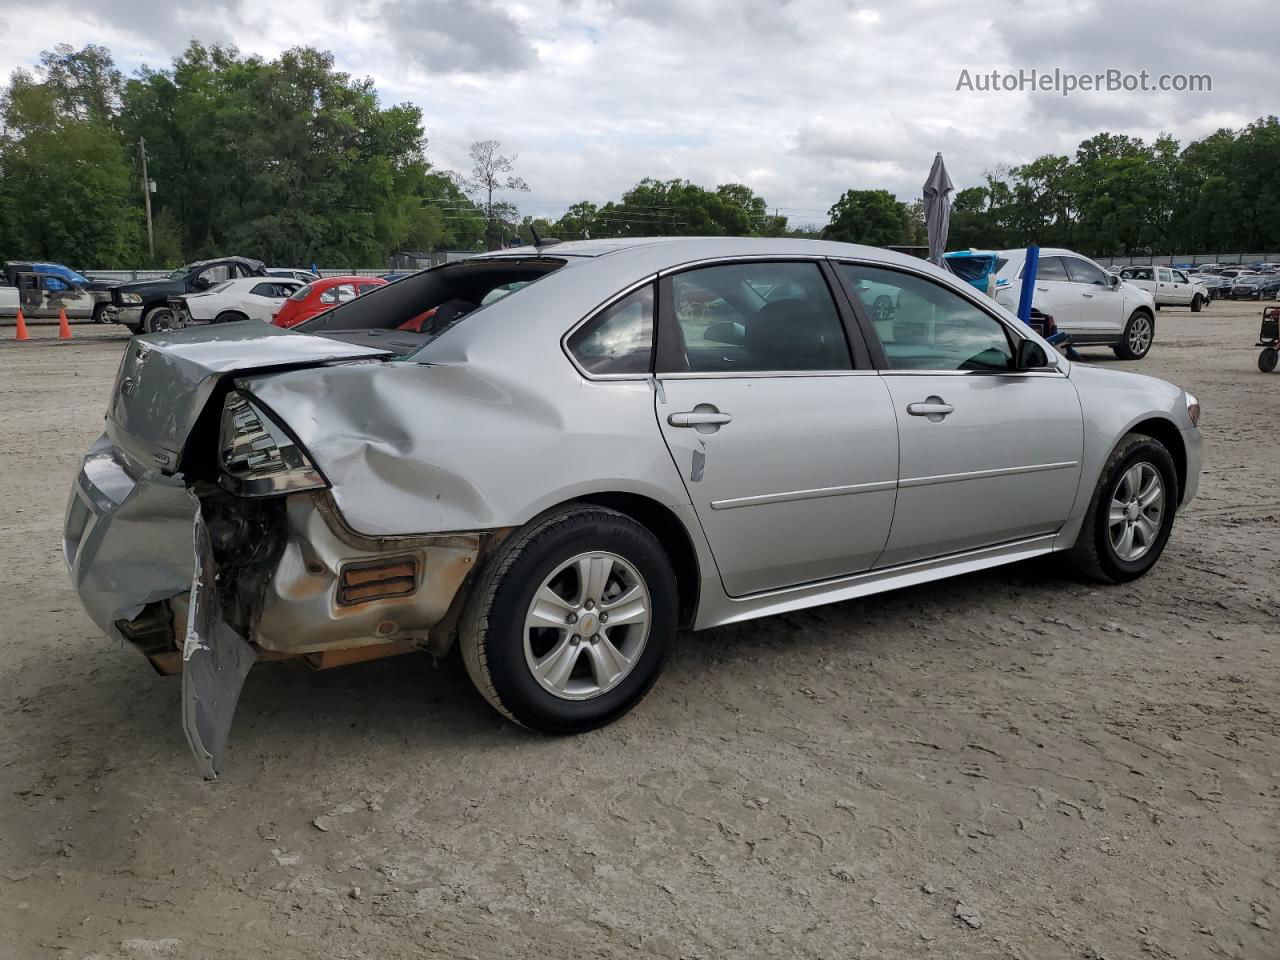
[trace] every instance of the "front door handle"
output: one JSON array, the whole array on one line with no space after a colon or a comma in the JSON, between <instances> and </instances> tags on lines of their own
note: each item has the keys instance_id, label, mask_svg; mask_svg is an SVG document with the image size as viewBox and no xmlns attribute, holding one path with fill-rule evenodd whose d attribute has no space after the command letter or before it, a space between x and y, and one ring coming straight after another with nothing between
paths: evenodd
<instances>
[{"instance_id":1,"label":"front door handle","mask_svg":"<svg viewBox=\"0 0 1280 960\"><path fill-rule=\"evenodd\" d=\"M1037 286L1036 289L1039 292L1048 292L1048 288L1040 286Z\"/></svg>"},{"instance_id":2,"label":"front door handle","mask_svg":"<svg viewBox=\"0 0 1280 960\"><path fill-rule=\"evenodd\" d=\"M668 422L672 427L695 428L704 426L715 427L730 423L733 419L731 415L719 411L712 407L708 409L696 409L692 411L673 413L669 415Z\"/></svg>"},{"instance_id":3,"label":"front door handle","mask_svg":"<svg viewBox=\"0 0 1280 960\"><path fill-rule=\"evenodd\" d=\"M954 411L954 407L936 395L928 397L925 401L908 404L907 411L909 415L926 417L932 422L939 422Z\"/></svg>"},{"instance_id":4,"label":"front door handle","mask_svg":"<svg viewBox=\"0 0 1280 960\"><path fill-rule=\"evenodd\" d=\"M1082 297L1087 298L1093 298L1094 295L1091 293L1082 293Z\"/></svg>"}]
</instances>

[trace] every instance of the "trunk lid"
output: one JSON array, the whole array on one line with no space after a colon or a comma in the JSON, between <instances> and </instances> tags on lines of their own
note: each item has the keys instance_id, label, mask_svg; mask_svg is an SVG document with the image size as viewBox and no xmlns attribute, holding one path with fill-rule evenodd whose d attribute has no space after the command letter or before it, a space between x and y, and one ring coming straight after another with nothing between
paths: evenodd
<instances>
[{"instance_id":1,"label":"trunk lid","mask_svg":"<svg viewBox=\"0 0 1280 960\"><path fill-rule=\"evenodd\" d=\"M180 330L131 339L122 360L107 410L107 431L114 444L140 466L171 473L176 469L185 441L221 379L229 375L390 357L389 351L281 329L254 320Z\"/></svg>"}]
</instances>

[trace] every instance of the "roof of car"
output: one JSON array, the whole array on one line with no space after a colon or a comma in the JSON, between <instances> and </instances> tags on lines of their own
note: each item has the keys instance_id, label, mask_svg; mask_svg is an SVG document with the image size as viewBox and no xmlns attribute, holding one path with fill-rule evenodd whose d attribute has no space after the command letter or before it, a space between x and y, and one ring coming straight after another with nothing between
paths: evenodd
<instances>
[{"instance_id":1,"label":"roof of car","mask_svg":"<svg viewBox=\"0 0 1280 960\"><path fill-rule=\"evenodd\" d=\"M347 283L372 283L376 285L381 285L389 282L378 276L344 275L340 276L323 277L318 280L311 281L309 285L313 290L322 290L337 285Z\"/></svg>"},{"instance_id":2,"label":"roof of car","mask_svg":"<svg viewBox=\"0 0 1280 960\"><path fill-rule=\"evenodd\" d=\"M673 264L714 257L751 256L765 255L866 258L919 266L922 262L919 258L883 248L832 241L788 238L698 236L675 236L596 239L511 248L482 254L476 258L522 257L621 258L631 255L651 255L661 250L662 258Z\"/></svg>"}]
</instances>

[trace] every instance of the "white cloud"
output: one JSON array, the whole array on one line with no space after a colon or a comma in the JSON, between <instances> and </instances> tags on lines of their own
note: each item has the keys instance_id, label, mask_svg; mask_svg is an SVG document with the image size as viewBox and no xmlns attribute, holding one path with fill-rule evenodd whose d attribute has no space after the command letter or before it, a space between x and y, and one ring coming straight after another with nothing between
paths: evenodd
<instances>
[{"instance_id":1,"label":"white cloud","mask_svg":"<svg viewBox=\"0 0 1280 960\"><path fill-rule=\"evenodd\" d=\"M1071 152L1081 139L1103 129L1152 137L1163 130L1185 140L1268 113L1280 23L1269 0L1224 0L1207 13L1201 3L1138 0L1121 5L1083 0L991 0L977 8L942 0L522 0L327 0L320 4L289 0L199 5L148 0L64 0L37 20L11 10L0 46L0 71L30 63L52 42L47 23L58 22L57 41L106 43L124 67L165 65L191 34L204 41L233 40L243 51L270 56L299 43L331 48L341 70L374 78L386 102L413 101L423 108L433 163L465 170L467 145L473 139L495 138L520 155L518 169L533 191L515 198L527 213L555 214L577 199L612 200L643 176L685 177L704 184L744 181L797 221L819 221L844 188L886 187L905 199L917 197L935 152L942 149L958 187L979 183L984 170L1050 152ZM1212 73L1213 92L1181 95L977 93L955 91L960 70L1043 69Z\"/></svg>"}]
</instances>

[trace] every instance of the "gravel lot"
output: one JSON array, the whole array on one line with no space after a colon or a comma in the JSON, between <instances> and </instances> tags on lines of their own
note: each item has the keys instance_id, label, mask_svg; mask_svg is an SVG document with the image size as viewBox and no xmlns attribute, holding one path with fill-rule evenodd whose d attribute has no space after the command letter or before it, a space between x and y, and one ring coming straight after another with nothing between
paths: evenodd
<instances>
[{"instance_id":1,"label":"gravel lot","mask_svg":"<svg viewBox=\"0 0 1280 960\"><path fill-rule=\"evenodd\" d=\"M83 450L97 434L125 336L80 325L68 344L42 325L31 343L0 342L0 567L0 693L0 958L196 958L623 957L1280 958L1280 456L1280 378L1255 369L1258 305L1216 303L1205 312L1161 311L1155 348L1145 361L1119 365L1106 350L1088 358L1172 379L1198 393L1205 411L1205 468L1199 500L1180 518L1157 570L1132 586L1081 586L1044 561L689 636L646 703L617 725L576 739L543 739L500 721L470 688L458 663L411 656L321 673L290 663L257 666L247 681L222 782L197 780L178 724L178 679L157 677L139 655L106 642L89 623L65 577L58 543L67 490Z\"/></svg>"}]
</instances>

